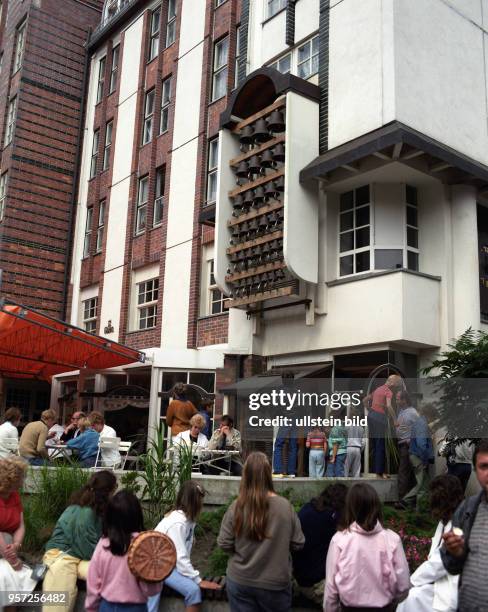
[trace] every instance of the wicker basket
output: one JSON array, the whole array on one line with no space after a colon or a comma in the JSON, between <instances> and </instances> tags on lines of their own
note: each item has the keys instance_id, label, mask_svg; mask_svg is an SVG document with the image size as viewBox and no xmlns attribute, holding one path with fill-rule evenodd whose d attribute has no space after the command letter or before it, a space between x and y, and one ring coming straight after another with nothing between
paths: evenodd
<instances>
[{"instance_id":1,"label":"wicker basket","mask_svg":"<svg viewBox=\"0 0 488 612\"><path fill-rule=\"evenodd\" d=\"M168 536L156 531L148 531L140 534L133 540L129 548L128 555L128 565L131 572L137 579L143 580L149 582L158 582L164 580L172 572L176 565L176 550L172 541Z\"/></svg>"}]
</instances>

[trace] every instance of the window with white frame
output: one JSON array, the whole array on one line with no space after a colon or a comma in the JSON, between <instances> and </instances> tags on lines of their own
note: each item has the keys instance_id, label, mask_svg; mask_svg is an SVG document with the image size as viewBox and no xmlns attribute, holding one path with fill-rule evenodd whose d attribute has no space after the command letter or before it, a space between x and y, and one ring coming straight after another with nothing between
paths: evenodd
<instances>
[{"instance_id":1,"label":"window with white frame","mask_svg":"<svg viewBox=\"0 0 488 612\"><path fill-rule=\"evenodd\" d=\"M104 57L99 60L98 81L97 86L97 95L96 102L97 104L102 100L104 91L105 75L106 57Z\"/></svg>"},{"instance_id":2,"label":"window with white frame","mask_svg":"<svg viewBox=\"0 0 488 612\"><path fill-rule=\"evenodd\" d=\"M160 134L167 132L169 127L169 113L171 98L171 76L162 81L162 97L161 106L160 129Z\"/></svg>"},{"instance_id":3,"label":"window with white frame","mask_svg":"<svg viewBox=\"0 0 488 612\"><path fill-rule=\"evenodd\" d=\"M419 271L419 256L418 225L418 195L417 188L410 185L405 185L406 217L406 237L407 259L407 268L410 270Z\"/></svg>"},{"instance_id":4,"label":"window with white frame","mask_svg":"<svg viewBox=\"0 0 488 612\"><path fill-rule=\"evenodd\" d=\"M319 37L318 35L297 48L297 73L300 78L307 79L313 75L318 73L319 67Z\"/></svg>"},{"instance_id":5,"label":"window with white frame","mask_svg":"<svg viewBox=\"0 0 488 612\"><path fill-rule=\"evenodd\" d=\"M166 47L168 47L175 42L176 36L176 0L168 0L168 12L166 34Z\"/></svg>"},{"instance_id":6,"label":"window with white frame","mask_svg":"<svg viewBox=\"0 0 488 612\"><path fill-rule=\"evenodd\" d=\"M96 333L97 321L98 297L93 297L82 302L83 310L83 327L87 332L92 333Z\"/></svg>"},{"instance_id":7,"label":"window with white frame","mask_svg":"<svg viewBox=\"0 0 488 612\"><path fill-rule=\"evenodd\" d=\"M152 139L152 134L154 115L154 111L155 91L153 88L151 91L147 92L145 97L144 112L143 134L142 137L142 145L149 143Z\"/></svg>"},{"instance_id":8,"label":"window with white frame","mask_svg":"<svg viewBox=\"0 0 488 612\"><path fill-rule=\"evenodd\" d=\"M287 4L287 0L267 0L267 5L266 18L270 18L277 14L281 10L286 8Z\"/></svg>"},{"instance_id":9,"label":"window with white frame","mask_svg":"<svg viewBox=\"0 0 488 612\"><path fill-rule=\"evenodd\" d=\"M339 275L344 276L364 272L370 270L371 248L371 221L370 190L369 184L340 195L339 228Z\"/></svg>"},{"instance_id":10,"label":"window with white frame","mask_svg":"<svg viewBox=\"0 0 488 612\"><path fill-rule=\"evenodd\" d=\"M160 25L161 12L161 8L159 7L151 13L150 33L149 44L148 57L148 61L152 60L158 55L159 51Z\"/></svg>"},{"instance_id":11,"label":"window with white frame","mask_svg":"<svg viewBox=\"0 0 488 612\"><path fill-rule=\"evenodd\" d=\"M20 69L22 65L25 46L25 36L27 24L25 20L17 29L16 36L16 43L14 61L14 67L13 69L14 73Z\"/></svg>"},{"instance_id":12,"label":"window with white frame","mask_svg":"<svg viewBox=\"0 0 488 612\"><path fill-rule=\"evenodd\" d=\"M92 229L93 215L93 208L91 207L87 209L87 212L85 226L84 240L83 247L83 258L89 257L90 252L90 246Z\"/></svg>"},{"instance_id":13,"label":"window with white frame","mask_svg":"<svg viewBox=\"0 0 488 612\"><path fill-rule=\"evenodd\" d=\"M98 223L97 227L96 244L96 253L100 253L102 250L103 244L104 228L105 218L106 200L104 199L99 202Z\"/></svg>"},{"instance_id":14,"label":"window with white frame","mask_svg":"<svg viewBox=\"0 0 488 612\"><path fill-rule=\"evenodd\" d=\"M136 234L142 233L146 229L147 219L147 211L149 187L149 178L147 175L139 179L138 190L137 204L136 215Z\"/></svg>"},{"instance_id":15,"label":"window with white frame","mask_svg":"<svg viewBox=\"0 0 488 612\"><path fill-rule=\"evenodd\" d=\"M113 93L116 89L117 85L119 65L120 55L120 45L118 45L112 48L112 58L110 79L109 88L109 93Z\"/></svg>"},{"instance_id":16,"label":"window with white frame","mask_svg":"<svg viewBox=\"0 0 488 612\"><path fill-rule=\"evenodd\" d=\"M288 53L271 64L270 63L270 67L274 68L283 74L286 74L291 72L292 57L292 53Z\"/></svg>"},{"instance_id":17,"label":"window with white frame","mask_svg":"<svg viewBox=\"0 0 488 612\"><path fill-rule=\"evenodd\" d=\"M159 287L159 279L156 278L142 282L137 285L137 290L138 330L145 330L156 326L157 316L157 306Z\"/></svg>"},{"instance_id":18,"label":"window with white frame","mask_svg":"<svg viewBox=\"0 0 488 612\"><path fill-rule=\"evenodd\" d=\"M12 141L15 125L16 116L17 108L17 96L16 96L10 100L8 108L7 117L7 121L5 134L4 147L8 146Z\"/></svg>"},{"instance_id":19,"label":"window with white frame","mask_svg":"<svg viewBox=\"0 0 488 612\"><path fill-rule=\"evenodd\" d=\"M4 216L6 198L8 179L8 171L0 175L0 221L2 221Z\"/></svg>"},{"instance_id":20,"label":"window with white frame","mask_svg":"<svg viewBox=\"0 0 488 612\"><path fill-rule=\"evenodd\" d=\"M224 312L224 303L225 299L224 295L217 285L215 280L214 271L214 261L213 259L207 262L208 268L208 314L219 314Z\"/></svg>"},{"instance_id":21,"label":"window with white frame","mask_svg":"<svg viewBox=\"0 0 488 612\"><path fill-rule=\"evenodd\" d=\"M153 215L153 227L162 224L164 204L165 182L165 166L162 166L156 169L155 194L154 206Z\"/></svg>"},{"instance_id":22,"label":"window with white frame","mask_svg":"<svg viewBox=\"0 0 488 612\"><path fill-rule=\"evenodd\" d=\"M217 137L209 141L208 148L207 171L207 192L206 203L207 205L215 203L216 199L218 172L218 161L219 141Z\"/></svg>"},{"instance_id":23,"label":"window with white frame","mask_svg":"<svg viewBox=\"0 0 488 612\"><path fill-rule=\"evenodd\" d=\"M239 64L241 48L241 28L239 25L236 29L236 44L235 63L234 86L235 89L238 85L239 75Z\"/></svg>"},{"instance_id":24,"label":"window with white frame","mask_svg":"<svg viewBox=\"0 0 488 612\"><path fill-rule=\"evenodd\" d=\"M92 150L90 170L90 179L94 177L97 172L98 160L98 156L99 142L100 134L99 130L95 130L93 134Z\"/></svg>"},{"instance_id":25,"label":"window with white frame","mask_svg":"<svg viewBox=\"0 0 488 612\"><path fill-rule=\"evenodd\" d=\"M103 163L103 170L107 170L109 166L110 160L110 156L112 143L113 127L113 121L109 121L106 125L105 138L104 152Z\"/></svg>"},{"instance_id":26,"label":"window with white frame","mask_svg":"<svg viewBox=\"0 0 488 612\"><path fill-rule=\"evenodd\" d=\"M228 36L223 39L215 43L214 48L213 70L212 93L212 102L226 95L227 91L228 59L229 41Z\"/></svg>"}]
</instances>

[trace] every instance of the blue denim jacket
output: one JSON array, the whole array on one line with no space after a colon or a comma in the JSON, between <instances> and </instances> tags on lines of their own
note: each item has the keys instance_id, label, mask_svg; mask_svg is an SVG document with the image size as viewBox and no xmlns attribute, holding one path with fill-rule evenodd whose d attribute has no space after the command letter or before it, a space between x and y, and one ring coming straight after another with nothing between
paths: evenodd
<instances>
[{"instance_id":1,"label":"blue denim jacket","mask_svg":"<svg viewBox=\"0 0 488 612\"><path fill-rule=\"evenodd\" d=\"M434 453L430 430L427 421L422 415L412 423L410 447L409 448L409 453L414 455L421 459L424 464L428 464L434 460Z\"/></svg>"}]
</instances>

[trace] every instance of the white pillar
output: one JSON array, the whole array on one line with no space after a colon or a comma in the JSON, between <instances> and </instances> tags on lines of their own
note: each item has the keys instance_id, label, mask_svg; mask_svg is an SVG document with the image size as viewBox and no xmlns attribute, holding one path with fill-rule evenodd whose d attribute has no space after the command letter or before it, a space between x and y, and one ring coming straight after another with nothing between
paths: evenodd
<instances>
[{"instance_id":1,"label":"white pillar","mask_svg":"<svg viewBox=\"0 0 488 612\"><path fill-rule=\"evenodd\" d=\"M454 335L457 337L470 327L477 331L480 326L479 260L477 226L477 210L476 191L475 187L467 185L456 185L452 187L451 210L452 236L453 307L454 311L453 324Z\"/></svg>"},{"instance_id":2,"label":"white pillar","mask_svg":"<svg viewBox=\"0 0 488 612\"><path fill-rule=\"evenodd\" d=\"M160 411L161 399L159 396L159 391L161 390L162 374L162 369L153 366L151 372L151 383L149 404L148 425L148 442L154 438L154 434L158 427L160 422Z\"/></svg>"}]
</instances>

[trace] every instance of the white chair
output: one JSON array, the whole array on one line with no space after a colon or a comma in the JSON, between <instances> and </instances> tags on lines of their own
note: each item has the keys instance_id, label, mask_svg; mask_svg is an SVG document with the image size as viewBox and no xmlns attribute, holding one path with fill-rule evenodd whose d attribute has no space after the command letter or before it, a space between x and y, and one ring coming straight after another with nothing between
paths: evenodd
<instances>
[{"instance_id":1,"label":"white chair","mask_svg":"<svg viewBox=\"0 0 488 612\"><path fill-rule=\"evenodd\" d=\"M130 441L121 441L118 448L119 452L121 456L121 464L120 469L124 470L125 469L125 465L128 458L129 453L132 446L132 442Z\"/></svg>"},{"instance_id":2,"label":"white chair","mask_svg":"<svg viewBox=\"0 0 488 612\"><path fill-rule=\"evenodd\" d=\"M101 469L114 468L118 467L118 462L108 466L104 464L103 451L117 451L118 453L120 442L121 444L121 438L115 437L104 437L99 439L99 443L98 448L94 469Z\"/></svg>"},{"instance_id":3,"label":"white chair","mask_svg":"<svg viewBox=\"0 0 488 612\"><path fill-rule=\"evenodd\" d=\"M13 438L3 438L2 443L2 447L6 450L13 454L18 455L19 455L19 440L16 438L11 437Z\"/></svg>"}]
</instances>

